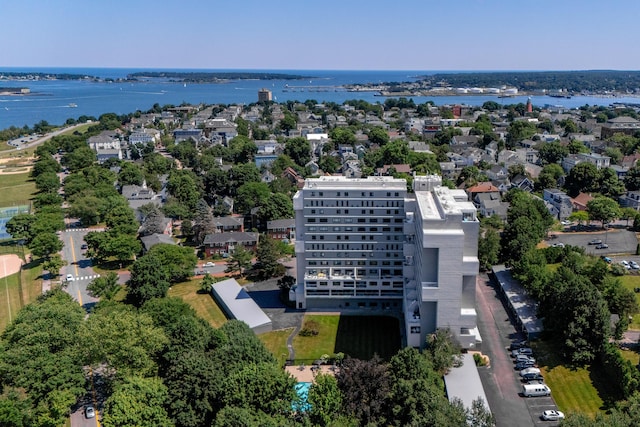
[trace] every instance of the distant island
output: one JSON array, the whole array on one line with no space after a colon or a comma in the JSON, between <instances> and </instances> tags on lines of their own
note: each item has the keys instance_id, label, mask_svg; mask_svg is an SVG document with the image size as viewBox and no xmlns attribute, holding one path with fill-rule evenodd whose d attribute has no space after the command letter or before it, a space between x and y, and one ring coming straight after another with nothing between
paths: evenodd
<instances>
[{"instance_id":1,"label":"distant island","mask_svg":"<svg viewBox=\"0 0 640 427\"><path fill-rule=\"evenodd\" d=\"M193 83L211 83L222 82L232 80L296 80L313 78L313 76L309 76L279 73L249 72L170 72L158 71L150 72L138 72L127 75L127 80L137 80L147 78L161 78L175 81Z\"/></svg>"},{"instance_id":2,"label":"distant island","mask_svg":"<svg viewBox=\"0 0 640 427\"><path fill-rule=\"evenodd\" d=\"M537 91L547 89L562 89L569 92L578 93L583 91L594 92L636 92L640 86L640 71L592 70L585 71L545 71L527 72L523 71L505 72L498 72L442 73L418 77L422 82L433 85L447 85L455 87L494 87L511 86L523 91Z\"/></svg>"}]
</instances>

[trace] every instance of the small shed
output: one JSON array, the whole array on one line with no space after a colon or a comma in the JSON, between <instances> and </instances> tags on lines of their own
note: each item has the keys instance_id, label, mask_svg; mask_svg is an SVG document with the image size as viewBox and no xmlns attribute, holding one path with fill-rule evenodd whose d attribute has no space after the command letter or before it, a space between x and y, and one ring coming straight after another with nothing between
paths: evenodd
<instances>
[{"instance_id":1,"label":"small shed","mask_svg":"<svg viewBox=\"0 0 640 427\"><path fill-rule=\"evenodd\" d=\"M239 320L244 322L257 334L272 331L272 324L271 320L252 298L246 290L238 284L236 280L232 278L219 282L215 283L211 286L213 295L216 300L223 309L229 318Z\"/></svg>"}]
</instances>

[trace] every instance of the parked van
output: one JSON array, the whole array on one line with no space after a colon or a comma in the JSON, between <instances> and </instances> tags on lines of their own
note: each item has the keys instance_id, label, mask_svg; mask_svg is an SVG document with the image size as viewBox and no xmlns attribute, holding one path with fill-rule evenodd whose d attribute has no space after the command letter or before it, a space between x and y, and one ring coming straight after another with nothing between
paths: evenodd
<instances>
[{"instance_id":1,"label":"parked van","mask_svg":"<svg viewBox=\"0 0 640 427\"><path fill-rule=\"evenodd\" d=\"M551 390L547 385L543 384L524 384L522 393L524 397L548 396L551 394Z\"/></svg>"}]
</instances>

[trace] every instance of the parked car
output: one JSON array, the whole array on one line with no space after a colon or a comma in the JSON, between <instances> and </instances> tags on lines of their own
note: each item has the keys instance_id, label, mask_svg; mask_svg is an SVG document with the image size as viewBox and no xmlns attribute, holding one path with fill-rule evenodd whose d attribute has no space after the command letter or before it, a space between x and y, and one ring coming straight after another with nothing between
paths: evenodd
<instances>
[{"instance_id":1,"label":"parked car","mask_svg":"<svg viewBox=\"0 0 640 427\"><path fill-rule=\"evenodd\" d=\"M88 419L96 417L95 416L95 410L93 406L86 406L85 409L84 414L85 412L85 417Z\"/></svg>"},{"instance_id":2,"label":"parked car","mask_svg":"<svg viewBox=\"0 0 640 427\"><path fill-rule=\"evenodd\" d=\"M524 354L521 354L517 355L514 361L514 363L529 361L531 361L535 363L535 358L532 357Z\"/></svg>"},{"instance_id":3,"label":"parked car","mask_svg":"<svg viewBox=\"0 0 640 427\"><path fill-rule=\"evenodd\" d=\"M529 368L524 369L520 372L520 376L523 377L528 374L540 374L540 372L541 372L539 368L531 367Z\"/></svg>"},{"instance_id":4,"label":"parked car","mask_svg":"<svg viewBox=\"0 0 640 427\"><path fill-rule=\"evenodd\" d=\"M537 373L530 373L522 376L522 380L528 383L531 381L543 381L543 377L541 374ZM530 369L539 369L537 368L527 368Z\"/></svg>"},{"instance_id":5,"label":"parked car","mask_svg":"<svg viewBox=\"0 0 640 427\"><path fill-rule=\"evenodd\" d=\"M640 269L640 265L636 262L634 261L630 261L629 264L632 269L636 270Z\"/></svg>"},{"instance_id":6,"label":"parked car","mask_svg":"<svg viewBox=\"0 0 640 427\"><path fill-rule=\"evenodd\" d=\"M605 244L603 243L598 245L597 244L596 249L605 249L609 247L608 244Z\"/></svg>"},{"instance_id":7,"label":"parked car","mask_svg":"<svg viewBox=\"0 0 640 427\"><path fill-rule=\"evenodd\" d=\"M520 362L516 363L515 368L516 370L520 371L524 369L533 367L535 366L535 362L531 361L522 361L524 362Z\"/></svg>"},{"instance_id":8,"label":"parked car","mask_svg":"<svg viewBox=\"0 0 640 427\"><path fill-rule=\"evenodd\" d=\"M620 264L623 266L627 269L630 269L631 267L628 261L624 260L622 260L621 259Z\"/></svg>"},{"instance_id":9,"label":"parked car","mask_svg":"<svg viewBox=\"0 0 640 427\"><path fill-rule=\"evenodd\" d=\"M533 355L533 351L531 348L527 347L523 347L512 351L512 357L516 358L515 357L521 354L530 356Z\"/></svg>"},{"instance_id":10,"label":"parked car","mask_svg":"<svg viewBox=\"0 0 640 427\"><path fill-rule=\"evenodd\" d=\"M542 414L542 419L546 421L556 421L563 420L565 417L563 413L563 412L556 410L545 410Z\"/></svg>"},{"instance_id":11,"label":"parked car","mask_svg":"<svg viewBox=\"0 0 640 427\"><path fill-rule=\"evenodd\" d=\"M572 221L567 220L563 220L562 222L561 220L561 224L564 226L568 226L572 224Z\"/></svg>"},{"instance_id":12,"label":"parked car","mask_svg":"<svg viewBox=\"0 0 640 427\"><path fill-rule=\"evenodd\" d=\"M606 262L610 264L612 263L612 259L611 258L606 256L602 256L601 258Z\"/></svg>"},{"instance_id":13,"label":"parked car","mask_svg":"<svg viewBox=\"0 0 640 427\"><path fill-rule=\"evenodd\" d=\"M590 245L597 245L602 244L602 240L600 239L594 239L590 241L587 243Z\"/></svg>"},{"instance_id":14,"label":"parked car","mask_svg":"<svg viewBox=\"0 0 640 427\"><path fill-rule=\"evenodd\" d=\"M85 243L81 245L81 249L84 250L88 249L88 245Z\"/></svg>"},{"instance_id":15,"label":"parked car","mask_svg":"<svg viewBox=\"0 0 640 427\"><path fill-rule=\"evenodd\" d=\"M74 276L71 274L67 274L66 277L66 281L74 281Z\"/></svg>"},{"instance_id":16,"label":"parked car","mask_svg":"<svg viewBox=\"0 0 640 427\"><path fill-rule=\"evenodd\" d=\"M204 264L204 267L214 267L215 265L216 264L212 262L208 262Z\"/></svg>"},{"instance_id":17,"label":"parked car","mask_svg":"<svg viewBox=\"0 0 640 427\"><path fill-rule=\"evenodd\" d=\"M564 248L565 246L565 244L563 243L555 243L551 245L551 247L555 247Z\"/></svg>"},{"instance_id":18,"label":"parked car","mask_svg":"<svg viewBox=\"0 0 640 427\"><path fill-rule=\"evenodd\" d=\"M524 340L522 341L515 341L511 343L509 347L509 351L511 351L516 350L520 348L526 347L528 346L528 342Z\"/></svg>"}]
</instances>

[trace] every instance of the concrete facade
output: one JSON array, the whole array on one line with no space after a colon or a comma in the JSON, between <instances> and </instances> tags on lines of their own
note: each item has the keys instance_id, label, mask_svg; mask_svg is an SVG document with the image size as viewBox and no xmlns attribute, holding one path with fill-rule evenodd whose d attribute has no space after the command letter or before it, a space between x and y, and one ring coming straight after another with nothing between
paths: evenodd
<instances>
[{"instance_id":1,"label":"concrete facade","mask_svg":"<svg viewBox=\"0 0 640 427\"><path fill-rule=\"evenodd\" d=\"M306 180L304 186L294 197L297 237L296 245L297 267L296 305L298 309L315 308L354 309L374 308L403 310L408 346L423 347L427 335L439 328L450 328L465 348L473 348L480 339L476 329L475 286L479 265L477 254L479 225L475 206L467 200L466 192L442 187L440 176L414 177L414 193L407 193L406 180L389 177L373 177L358 179L325 176Z\"/></svg>"}]
</instances>

